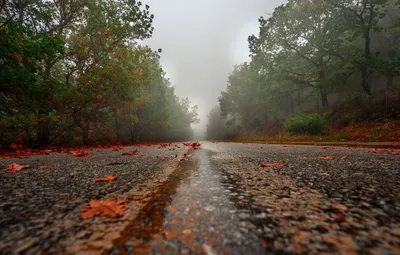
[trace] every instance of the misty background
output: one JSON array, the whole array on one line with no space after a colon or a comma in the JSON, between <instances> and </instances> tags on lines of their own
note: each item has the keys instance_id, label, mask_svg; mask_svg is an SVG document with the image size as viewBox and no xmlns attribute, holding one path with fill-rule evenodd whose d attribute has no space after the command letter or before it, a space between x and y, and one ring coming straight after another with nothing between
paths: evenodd
<instances>
[{"instance_id":1,"label":"misty background","mask_svg":"<svg viewBox=\"0 0 400 255\"><path fill-rule=\"evenodd\" d=\"M144 42L154 49L162 48L161 63L171 82L175 87L178 97L188 97L192 103L198 105L200 122L199 124L192 125L195 135L194 139L200 139L204 138L207 122L207 114L216 103L221 91L226 88L228 75L233 69L233 65L249 60L249 54L247 38L252 34L258 34L259 27L258 18L272 13L277 6L287 2L283 0L251 0L251 2L242 0L205 0L201 1L173 0L166 1L154 0L143 0L144 3L150 5L150 10L155 16L153 25L155 29L152 37Z\"/></svg>"}]
</instances>

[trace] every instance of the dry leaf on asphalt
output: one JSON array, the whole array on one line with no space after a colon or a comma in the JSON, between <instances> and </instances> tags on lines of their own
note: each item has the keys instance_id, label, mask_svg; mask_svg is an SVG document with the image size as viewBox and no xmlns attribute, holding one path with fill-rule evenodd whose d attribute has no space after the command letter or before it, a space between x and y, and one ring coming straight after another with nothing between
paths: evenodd
<instances>
[{"instance_id":1,"label":"dry leaf on asphalt","mask_svg":"<svg viewBox=\"0 0 400 255\"><path fill-rule=\"evenodd\" d=\"M30 168L30 165L20 165L16 163L10 163L12 164L8 164L7 172L9 173L16 172L20 171L24 169Z\"/></svg>"},{"instance_id":2,"label":"dry leaf on asphalt","mask_svg":"<svg viewBox=\"0 0 400 255\"><path fill-rule=\"evenodd\" d=\"M89 157L92 155L88 153L87 153L83 150L71 150L70 153L75 156L78 157Z\"/></svg>"},{"instance_id":3,"label":"dry leaf on asphalt","mask_svg":"<svg viewBox=\"0 0 400 255\"><path fill-rule=\"evenodd\" d=\"M81 215L82 219L86 220L87 219L93 218L96 216L103 216L112 218L116 218L124 215L127 202L123 200L112 200L107 199L103 200L91 200L88 206L84 208L81 209Z\"/></svg>"},{"instance_id":4,"label":"dry leaf on asphalt","mask_svg":"<svg viewBox=\"0 0 400 255\"><path fill-rule=\"evenodd\" d=\"M125 156L136 156L136 153L139 151L136 149L131 151L129 152L120 154L122 155Z\"/></svg>"},{"instance_id":5,"label":"dry leaf on asphalt","mask_svg":"<svg viewBox=\"0 0 400 255\"><path fill-rule=\"evenodd\" d=\"M333 160L333 157L329 156L320 156L322 157L318 157L318 159L323 160Z\"/></svg>"},{"instance_id":6,"label":"dry leaf on asphalt","mask_svg":"<svg viewBox=\"0 0 400 255\"><path fill-rule=\"evenodd\" d=\"M103 182L101 181L109 182L113 181L117 179L117 176L113 175L114 174L109 174L109 175L99 178L95 178L94 177L93 182Z\"/></svg>"}]
</instances>

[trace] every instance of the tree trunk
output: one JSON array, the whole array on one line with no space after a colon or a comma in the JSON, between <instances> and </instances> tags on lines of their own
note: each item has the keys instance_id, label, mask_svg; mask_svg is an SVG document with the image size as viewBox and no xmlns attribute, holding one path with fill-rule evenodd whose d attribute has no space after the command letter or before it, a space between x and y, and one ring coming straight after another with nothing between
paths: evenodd
<instances>
[{"instance_id":1,"label":"tree trunk","mask_svg":"<svg viewBox=\"0 0 400 255\"><path fill-rule=\"evenodd\" d=\"M325 88L320 88L320 93L322 106L323 110L327 109L329 107L327 93Z\"/></svg>"},{"instance_id":2,"label":"tree trunk","mask_svg":"<svg viewBox=\"0 0 400 255\"><path fill-rule=\"evenodd\" d=\"M50 138L49 140L50 134L49 121L46 119L40 122L37 128L37 136L36 145L39 146L44 146L49 144ZM45 69L44 73L43 82L45 82L50 79L50 73L52 65L49 61L45 60ZM39 103L39 108L38 113L41 119L41 116L48 116L50 111L48 110L46 106ZM51 83L47 85L51 86Z\"/></svg>"},{"instance_id":3,"label":"tree trunk","mask_svg":"<svg viewBox=\"0 0 400 255\"><path fill-rule=\"evenodd\" d=\"M364 32L364 40L365 44L364 55L364 63L362 67L361 74L361 84L362 88L367 95L370 96L372 95L369 82L368 81L368 73L369 65L368 61L370 60L370 54L371 56L370 49L370 29L368 28L366 28Z\"/></svg>"},{"instance_id":4,"label":"tree trunk","mask_svg":"<svg viewBox=\"0 0 400 255\"><path fill-rule=\"evenodd\" d=\"M44 146L49 144L49 124L46 120L45 122L41 122L37 127L36 132L36 143L35 141L36 146Z\"/></svg>"},{"instance_id":5,"label":"tree trunk","mask_svg":"<svg viewBox=\"0 0 400 255\"><path fill-rule=\"evenodd\" d=\"M322 106L323 110L325 110L329 107L327 93L327 89L325 84L325 72L323 68L324 68L324 61L322 57L321 57L319 61L319 67L321 68L319 72L319 77L320 89L319 87L320 93Z\"/></svg>"},{"instance_id":6,"label":"tree trunk","mask_svg":"<svg viewBox=\"0 0 400 255\"><path fill-rule=\"evenodd\" d=\"M392 88L393 84L394 76L389 76L387 77L386 88L386 92L390 92Z\"/></svg>"},{"instance_id":7,"label":"tree trunk","mask_svg":"<svg viewBox=\"0 0 400 255\"><path fill-rule=\"evenodd\" d=\"M82 129L82 141L83 145L87 146L88 144L89 146L89 133L90 129L89 124L85 124Z\"/></svg>"}]
</instances>

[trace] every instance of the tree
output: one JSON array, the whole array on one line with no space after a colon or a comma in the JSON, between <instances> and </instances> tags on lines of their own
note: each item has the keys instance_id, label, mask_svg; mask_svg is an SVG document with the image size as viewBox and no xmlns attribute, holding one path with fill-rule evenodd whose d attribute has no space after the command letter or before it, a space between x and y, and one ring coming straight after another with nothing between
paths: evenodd
<instances>
[{"instance_id":1,"label":"tree","mask_svg":"<svg viewBox=\"0 0 400 255\"><path fill-rule=\"evenodd\" d=\"M2 116L1 120L2 128L6 133L11 133L7 130L13 130L14 136L25 137L28 144L32 146L33 140L31 132L32 126L40 125L44 118L40 114L40 110L43 106L42 102L48 100L48 95L54 93L56 89L55 86L48 86L52 83L59 84L49 76L45 79L40 78L43 74L42 63L46 61L52 62L64 53L64 42L60 36L53 35L37 30L37 27L31 25L25 21L30 20L31 16L26 15L21 5L25 6L30 2L24 1L14 3L19 6L19 10L9 3L2 2L0 13L2 18L0 33L1 40L0 45L0 90L1 96L0 111ZM45 117L49 119L53 117L50 115ZM37 21L43 22L44 18Z\"/></svg>"},{"instance_id":2,"label":"tree","mask_svg":"<svg viewBox=\"0 0 400 255\"><path fill-rule=\"evenodd\" d=\"M291 0L286 4L278 7L269 19L260 18L260 34L258 39L254 36L249 38L250 48L253 54L267 57L268 61L261 65L263 69L273 69L279 82L288 82L305 87L309 87L318 90L323 108L328 108L328 90L333 77L327 72L334 63L336 65L344 62L344 57L340 54L341 44L341 37L344 30L344 26L337 18L337 13L329 8L324 1L317 2L309 0L300 0L302 1Z\"/></svg>"},{"instance_id":3,"label":"tree","mask_svg":"<svg viewBox=\"0 0 400 255\"><path fill-rule=\"evenodd\" d=\"M359 0L354 0L350 1L346 0L329 0L330 5L341 12L341 17L351 25L350 34L350 40L353 40L361 35L364 42L364 47L363 58L358 66L360 67L361 75L361 86L365 93L370 96L372 95L369 80L369 70L372 59L371 52L371 33L374 31L378 31L381 29L378 23L386 14L387 9L385 4L389 1Z\"/></svg>"},{"instance_id":4,"label":"tree","mask_svg":"<svg viewBox=\"0 0 400 255\"><path fill-rule=\"evenodd\" d=\"M144 139L168 139L187 138L192 132L190 124L197 121L197 106L191 106L189 99L181 99L176 96L173 88L163 74L159 61L161 50L154 51L147 47L138 45L137 41L150 37L153 31L152 22L154 16L150 14L148 5L142 6L141 2L127 0L117 1L92 0L50 1L41 1L22 0L7 2L3 1L0 7L0 112L0 146L8 146L13 143L29 146L41 146L49 144L77 144L79 139L82 144L115 142L130 143L140 136Z\"/></svg>"}]
</instances>

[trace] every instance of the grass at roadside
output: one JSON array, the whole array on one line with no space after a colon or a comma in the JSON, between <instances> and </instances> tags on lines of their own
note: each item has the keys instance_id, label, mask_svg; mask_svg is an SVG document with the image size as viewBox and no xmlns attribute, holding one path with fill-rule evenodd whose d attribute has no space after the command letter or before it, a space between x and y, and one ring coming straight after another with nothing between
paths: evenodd
<instances>
[{"instance_id":1,"label":"grass at roadside","mask_svg":"<svg viewBox=\"0 0 400 255\"><path fill-rule=\"evenodd\" d=\"M270 143L285 143L308 142L400 142L400 120L390 120L383 122L374 122L368 121L355 123L341 129L330 129L326 135L290 135L282 133L272 136L252 135L254 136L239 136L229 139L229 141L240 142Z\"/></svg>"}]
</instances>

